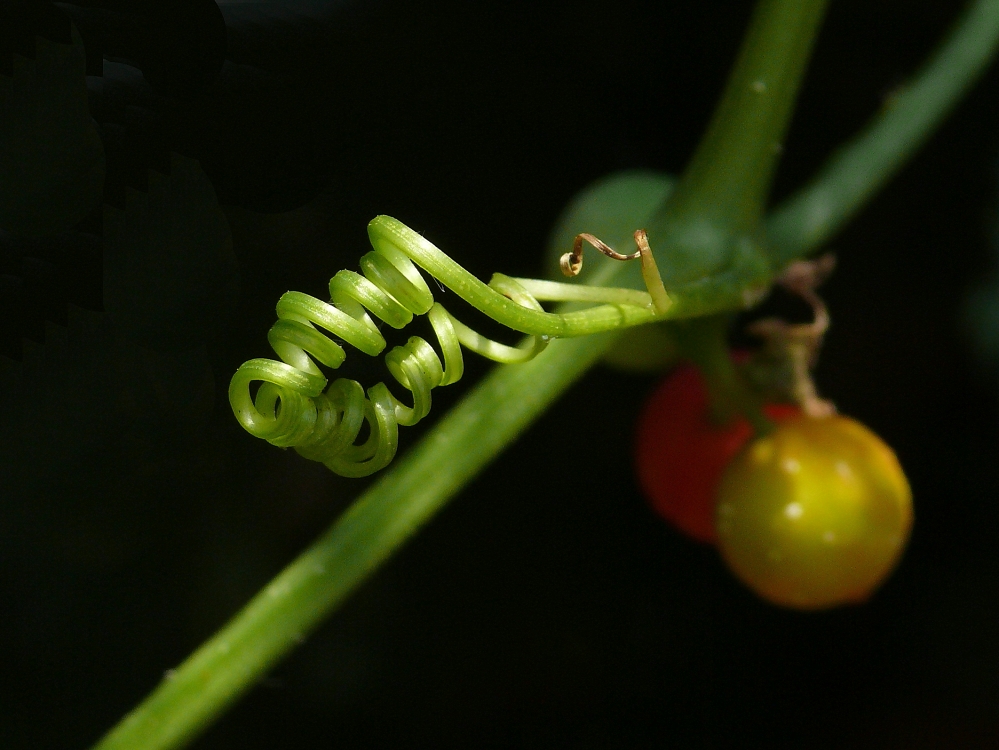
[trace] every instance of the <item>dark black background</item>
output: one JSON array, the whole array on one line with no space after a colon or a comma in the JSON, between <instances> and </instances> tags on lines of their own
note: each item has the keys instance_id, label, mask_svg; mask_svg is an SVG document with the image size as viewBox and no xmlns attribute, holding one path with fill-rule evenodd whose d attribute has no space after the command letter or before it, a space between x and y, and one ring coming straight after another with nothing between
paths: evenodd
<instances>
[{"instance_id":1,"label":"dark black background","mask_svg":"<svg viewBox=\"0 0 999 750\"><path fill-rule=\"evenodd\" d=\"M244 359L268 354L264 338L278 295L290 288L319 294L330 276L366 252L365 225L374 214L388 213L417 228L476 274L539 275L546 235L562 206L591 180L624 168L682 171L725 78L751 3L357 2L275 20L273 9L227 6L228 64L209 89L137 90L149 117L127 117L92 95L108 154L108 201L115 202L152 167L164 169L170 149L200 159L227 211L239 263L240 293L218 332L191 349L114 350L92 428L68 421L57 442L36 445L6 478L0 602L0 745L6 748L83 748L94 741L340 513L365 485L245 435L232 418L225 396L229 376ZM822 391L893 444L913 485L917 521L909 551L895 575L866 606L811 615L779 610L756 600L727 574L714 551L685 540L645 509L629 466L632 424L656 378L597 369L571 391L298 650L193 746L200 748L398 747L991 748L999 741L999 602L995 548L999 486L995 373L977 361L960 333L963 296L989 269L996 224L999 77L992 70L920 153L832 244L841 266L825 290L835 321L817 374ZM775 195L787 195L902 84L956 15L951 2L844 2L833 3L786 147ZM81 361L51 359L52 384L75 377ZM571 441L584 457L573 472L561 471L555 456ZM434 394L439 414L469 385ZM488 369L469 357L469 383Z\"/></svg>"}]
</instances>

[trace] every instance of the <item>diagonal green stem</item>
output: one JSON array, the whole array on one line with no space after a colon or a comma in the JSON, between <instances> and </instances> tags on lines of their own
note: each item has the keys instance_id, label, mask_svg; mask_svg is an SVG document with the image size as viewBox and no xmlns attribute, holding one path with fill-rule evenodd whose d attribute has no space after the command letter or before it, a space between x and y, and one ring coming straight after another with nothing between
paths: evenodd
<instances>
[{"instance_id":1,"label":"diagonal green stem","mask_svg":"<svg viewBox=\"0 0 999 750\"><path fill-rule=\"evenodd\" d=\"M708 128L669 203L666 220L682 224L689 221L717 223L729 234L753 234L762 216L793 108L827 4L827 0L762 0L757 6L736 62Z\"/></svg>"},{"instance_id":2,"label":"diagonal green stem","mask_svg":"<svg viewBox=\"0 0 999 750\"><path fill-rule=\"evenodd\" d=\"M321 622L348 596L357 586L533 421L549 404L594 364L613 341L612 333L557 341L530 363L498 367L365 494L325 534L271 582L234 619L195 652L139 706L96 746L101 750L164 750L186 744Z\"/></svg>"},{"instance_id":3,"label":"diagonal green stem","mask_svg":"<svg viewBox=\"0 0 999 750\"><path fill-rule=\"evenodd\" d=\"M775 246L779 261L785 263L824 243L850 219L877 190L881 188L924 142L991 62L999 45L999 0L977 0L965 12L939 49L931 56L922 69L892 100L860 135L838 150L807 186L776 209L767 222L768 237Z\"/></svg>"}]
</instances>

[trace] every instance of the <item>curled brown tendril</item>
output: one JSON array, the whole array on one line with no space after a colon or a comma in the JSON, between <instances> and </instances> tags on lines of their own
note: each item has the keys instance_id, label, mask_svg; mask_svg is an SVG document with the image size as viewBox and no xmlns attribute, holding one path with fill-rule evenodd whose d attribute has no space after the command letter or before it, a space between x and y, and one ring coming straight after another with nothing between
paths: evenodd
<instances>
[{"instance_id":1,"label":"curled brown tendril","mask_svg":"<svg viewBox=\"0 0 999 750\"><path fill-rule=\"evenodd\" d=\"M595 236L588 233L580 233L575 237L572 251L561 256L560 267L563 274L568 277L574 277L582 271L584 240L604 255L614 260L625 261L640 259L642 275L656 310L662 314L672 304L666 292L649 243L646 230L640 229L634 232L634 239L638 250L630 254L619 253Z\"/></svg>"}]
</instances>

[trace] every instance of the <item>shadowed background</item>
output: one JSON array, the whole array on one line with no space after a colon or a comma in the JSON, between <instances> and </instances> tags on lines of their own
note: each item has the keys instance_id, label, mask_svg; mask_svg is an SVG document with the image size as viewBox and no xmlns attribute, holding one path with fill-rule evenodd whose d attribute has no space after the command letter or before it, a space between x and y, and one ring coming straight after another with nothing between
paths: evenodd
<instances>
[{"instance_id":1,"label":"shadowed background","mask_svg":"<svg viewBox=\"0 0 999 750\"><path fill-rule=\"evenodd\" d=\"M315 537L366 485L245 435L232 417L225 395L230 375L243 360L271 354L265 339L278 295L292 288L321 296L329 278L367 252L365 223L382 212L406 221L476 274L541 275L547 233L567 200L594 179L627 168L680 172L711 112L751 9L751 3L462 3L362 2L164 3L91 0L39 9L5 36L0 74L12 75L36 34L66 46L72 17L85 51L88 100L106 160L103 203L54 234L0 232L1 372L8 410L0 418L0 746L61 749L88 746ZM631 474L631 428L657 377L596 369L195 746L201 748L393 747L992 748L999 739L999 563L996 558L999 434L996 371L964 321L968 293L995 278L999 160L999 78L993 69L913 161L832 245L841 264L824 291L834 320L816 377L823 392L894 445L913 485L917 521L909 551L895 575L867 606L814 615L782 611L759 602L732 579L713 551L685 540L646 509ZM890 98L956 15L951 3L845 2L833 3L785 150L775 192L784 197ZM464 382L435 392L434 421L489 367L471 354ZM353 352L343 372L369 386L384 368ZM567 444L580 445L580 465L566 467L562 457ZM156 230L143 234L131 218L160 215ZM421 434L422 427L403 431L403 449Z\"/></svg>"}]
</instances>

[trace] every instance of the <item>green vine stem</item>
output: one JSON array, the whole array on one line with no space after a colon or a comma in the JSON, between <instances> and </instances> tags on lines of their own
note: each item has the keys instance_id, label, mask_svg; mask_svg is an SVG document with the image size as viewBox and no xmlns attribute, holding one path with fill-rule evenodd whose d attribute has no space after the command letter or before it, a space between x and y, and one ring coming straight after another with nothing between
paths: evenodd
<instances>
[{"instance_id":1,"label":"green vine stem","mask_svg":"<svg viewBox=\"0 0 999 750\"><path fill-rule=\"evenodd\" d=\"M768 267L762 245L761 221L796 99L828 1L824 0L793 2L762 0L755 10L745 40L706 133L697 148L674 194L648 227L650 237L660 253L664 244L669 251L657 258L668 288L712 276L747 259Z\"/></svg>"},{"instance_id":2,"label":"green vine stem","mask_svg":"<svg viewBox=\"0 0 999 750\"><path fill-rule=\"evenodd\" d=\"M712 417L720 423L724 423L736 417L743 417L749 421L757 435L763 435L772 431L773 425L764 413L762 399L750 389L738 372L731 358L727 341L727 336L732 319L731 314L719 314L680 321L674 326L681 352L698 366L706 382L712 399L711 406Z\"/></svg>"},{"instance_id":3,"label":"green vine stem","mask_svg":"<svg viewBox=\"0 0 999 750\"><path fill-rule=\"evenodd\" d=\"M546 351L526 364L499 366L371 488L331 528L268 585L220 631L196 651L96 747L103 749L151 750L181 747L195 736L321 622L385 559L415 532L597 360L613 340L613 333L553 341Z\"/></svg>"},{"instance_id":4,"label":"green vine stem","mask_svg":"<svg viewBox=\"0 0 999 750\"><path fill-rule=\"evenodd\" d=\"M745 40L712 119L667 207L665 219L683 232L689 224L715 223L732 235L754 234L757 230L764 210L783 141L814 41L827 7L827 0L789 2L766 0L758 5L746 34Z\"/></svg>"},{"instance_id":5,"label":"green vine stem","mask_svg":"<svg viewBox=\"0 0 999 750\"><path fill-rule=\"evenodd\" d=\"M969 6L939 48L932 54L923 67L890 101L861 135L838 150L818 172L810 183L776 209L767 220L767 237L775 247L776 259L783 264L803 255L825 242L851 218L877 190L884 185L932 133L962 96L991 63L999 46L999 0L978 0Z\"/></svg>"},{"instance_id":6,"label":"green vine stem","mask_svg":"<svg viewBox=\"0 0 999 750\"><path fill-rule=\"evenodd\" d=\"M377 482L321 537L155 689L152 694L96 745L97 750L162 750L184 746L293 648L384 560L452 497L574 381L583 375L613 342L614 334L554 341L540 357L525 364L498 367L421 439L420 443ZM812 186L783 207L768 224L785 260L808 252L840 224L911 153L980 70L999 33L999 0L979 0L941 51L911 85L909 91L927 93L899 97L892 112L877 119L872 127L837 155ZM733 309L746 303L737 290L745 287L746 279L725 279L722 275L688 287L686 312ZM874 145L882 160L880 168L848 170L852 182L844 179L841 164L863 164ZM819 223L803 207L813 204L841 207ZM714 197L695 193L684 199L690 206L710 207ZM798 0L766 0L760 8L810 4ZM761 30L751 40L754 45L767 45L768 34ZM961 54L957 48L966 43L976 48L979 55ZM668 317L682 317L684 305L674 304ZM788 48L767 52L781 59ZM744 125L752 132L756 126L751 120Z\"/></svg>"}]
</instances>

